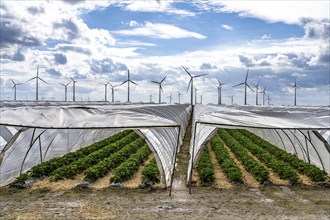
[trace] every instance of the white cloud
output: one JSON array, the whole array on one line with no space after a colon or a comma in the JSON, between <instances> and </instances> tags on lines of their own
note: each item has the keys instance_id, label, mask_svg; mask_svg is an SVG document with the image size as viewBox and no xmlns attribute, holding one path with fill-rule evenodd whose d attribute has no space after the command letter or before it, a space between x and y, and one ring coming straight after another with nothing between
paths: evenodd
<instances>
[{"instance_id":1,"label":"white cloud","mask_svg":"<svg viewBox=\"0 0 330 220\"><path fill-rule=\"evenodd\" d=\"M233 27L226 24L222 24L222 28L226 29L227 30L233 30Z\"/></svg>"},{"instance_id":2,"label":"white cloud","mask_svg":"<svg viewBox=\"0 0 330 220\"><path fill-rule=\"evenodd\" d=\"M186 38L206 39L206 36L199 34L195 32L191 32L173 25L161 23L155 23L147 22L144 27L136 28L129 30L124 30L114 31L111 33L122 34L120 35L138 36L142 36L154 38L165 39Z\"/></svg>"},{"instance_id":3,"label":"white cloud","mask_svg":"<svg viewBox=\"0 0 330 220\"><path fill-rule=\"evenodd\" d=\"M330 1L276 1L272 0L268 1L228 1L210 0L208 1L195 1L194 4L205 10L210 10L229 13L237 13L243 17L252 17L264 20L268 22L282 22L290 24L300 24L302 18L327 19L329 19L330 15L329 9L330 7Z\"/></svg>"},{"instance_id":4,"label":"white cloud","mask_svg":"<svg viewBox=\"0 0 330 220\"><path fill-rule=\"evenodd\" d=\"M260 38L263 40L267 40L271 38L271 35L265 34Z\"/></svg>"},{"instance_id":5,"label":"white cloud","mask_svg":"<svg viewBox=\"0 0 330 220\"><path fill-rule=\"evenodd\" d=\"M122 3L119 3L125 10L137 12L162 12L170 14L176 14L182 16L195 16L195 13L190 11L175 8L171 5L174 3L174 0L158 1L155 0L151 1L126 1Z\"/></svg>"}]
</instances>

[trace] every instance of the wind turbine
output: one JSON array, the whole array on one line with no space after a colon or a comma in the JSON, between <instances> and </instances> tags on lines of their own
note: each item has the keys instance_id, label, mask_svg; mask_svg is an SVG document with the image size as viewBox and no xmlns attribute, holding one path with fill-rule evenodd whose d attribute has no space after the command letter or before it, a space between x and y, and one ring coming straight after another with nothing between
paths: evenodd
<instances>
[{"instance_id":1,"label":"wind turbine","mask_svg":"<svg viewBox=\"0 0 330 220\"><path fill-rule=\"evenodd\" d=\"M203 101L202 97L204 96L200 95L200 104L202 104L202 99Z\"/></svg>"},{"instance_id":2,"label":"wind turbine","mask_svg":"<svg viewBox=\"0 0 330 220\"><path fill-rule=\"evenodd\" d=\"M265 105L265 96L267 95L265 91L266 91L266 86L265 86L263 91L259 92L263 94L263 105Z\"/></svg>"},{"instance_id":3,"label":"wind turbine","mask_svg":"<svg viewBox=\"0 0 330 220\"><path fill-rule=\"evenodd\" d=\"M294 98L294 106L296 106L296 93L297 95L296 90L297 88L301 88L298 86L297 87L296 81L296 77L294 83L294 85L290 88L294 88L295 95Z\"/></svg>"},{"instance_id":4,"label":"wind turbine","mask_svg":"<svg viewBox=\"0 0 330 220\"><path fill-rule=\"evenodd\" d=\"M47 82L43 80L43 79L39 77L39 66L37 66L37 75L29 80L27 81L30 81L34 79L36 79L36 101L38 101L38 91L39 87L38 89L39 79L45 83L47 84Z\"/></svg>"},{"instance_id":5,"label":"wind turbine","mask_svg":"<svg viewBox=\"0 0 330 220\"><path fill-rule=\"evenodd\" d=\"M256 89L256 105L258 105L258 94L260 79L255 87Z\"/></svg>"},{"instance_id":6,"label":"wind turbine","mask_svg":"<svg viewBox=\"0 0 330 220\"><path fill-rule=\"evenodd\" d=\"M161 103L161 93L163 90L162 88L162 84L166 78L166 75L160 82L154 81L150 81L153 83L159 84L159 103Z\"/></svg>"},{"instance_id":7,"label":"wind turbine","mask_svg":"<svg viewBox=\"0 0 330 220\"><path fill-rule=\"evenodd\" d=\"M12 90L14 90L14 99L16 102L16 91L17 85L21 85L23 83L15 83L14 80L10 79L14 85L13 84Z\"/></svg>"},{"instance_id":8,"label":"wind turbine","mask_svg":"<svg viewBox=\"0 0 330 220\"><path fill-rule=\"evenodd\" d=\"M170 99L170 105L173 99L172 96L172 92L170 96L167 97Z\"/></svg>"},{"instance_id":9,"label":"wind turbine","mask_svg":"<svg viewBox=\"0 0 330 220\"><path fill-rule=\"evenodd\" d=\"M193 90L194 88L193 83L193 79L201 76L208 75L206 74L202 74L194 76L191 75L185 67L181 66L190 77L190 79L187 89L187 93L189 89L189 86L191 86L191 105L193 105Z\"/></svg>"},{"instance_id":10,"label":"wind turbine","mask_svg":"<svg viewBox=\"0 0 330 220\"><path fill-rule=\"evenodd\" d=\"M152 103L152 94L150 94L150 103Z\"/></svg>"},{"instance_id":11,"label":"wind turbine","mask_svg":"<svg viewBox=\"0 0 330 220\"><path fill-rule=\"evenodd\" d=\"M74 102L76 97L75 96L75 83L79 81L75 81L71 76L71 79L73 83L73 100Z\"/></svg>"},{"instance_id":12,"label":"wind turbine","mask_svg":"<svg viewBox=\"0 0 330 220\"><path fill-rule=\"evenodd\" d=\"M127 102L130 102L130 82L136 85L138 84L136 83L130 79L130 73L128 68L128 76L127 81L126 79L123 83L119 84L121 85L127 82L128 84L128 95Z\"/></svg>"},{"instance_id":13,"label":"wind turbine","mask_svg":"<svg viewBox=\"0 0 330 220\"><path fill-rule=\"evenodd\" d=\"M234 98L234 94L231 96L228 97L231 98L231 105L233 105L234 100L233 102Z\"/></svg>"},{"instance_id":14,"label":"wind turbine","mask_svg":"<svg viewBox=\"0 0 330 220\"><path fill-rule=\"evenodd\" d=\"M114 92L116 91L118 91L114 88L120 85L113 85L110 83L108 83L111 87L112 98L112 102L114 102Z\"/></svg>"},{"instance_id":15,"label":"wind turbine","mask_svg":"<svg viewBox=\"0 0 330 220\"><path fill-rule=\"evenodd\" d=\"M194 90L195 88L195 104L197 104L197 92L198 90L195 86Z\"/></svg>"},{"instance_id":16,"label":"wind turbine","mask_svg":"<svg viewBox=\"0 0 330 220\"><path fill-rule=\"evenodd\" d=\"M271 99L269 93L267 96L268 105L270 105L270 101L273 99Z\"/></svg>"},{"instance_id":17,"label":"wind turbine","mask_svg":"<svg viewBox=\"0 0 330 220\"><path fill-rule=\"evenodd\" d=\"M179 103L180 105L180 96L182 95L179 91L178 93Z\"/></svg>"},{"instance_id":18,"label":"wind turbine","mask_svg":"<svg viewBox=\"0 0 330 220\"><path fill-rule=\"evenodd\" d=\"M221 105L221 90L223 85L224 85L226 84L219 82L221 81L217 79L218 83L218 87L217 85L218 89L218 105Z\"/></svg>"},{"instance_id":19,"label":"wind turbine","mask_svg":"<svg viewBox=\"0 0 330 220\"><path fill-rule=\"evenodd\" d=\"M234 86L233 87L239 86L241 85L245 85L245 92L244 105L248 104L247 103L247 88L248 86L251 90L252 92L253 90L248 84L247 82L249 70L248 68L246 76L245 81Z\"/></svg>"},{"instance_id":20,"label":"wind turbine","mask_svg":"<svg viewBox=\"0 0 330 220\"><path fill-rule=\"evenodd\" d=\"M71 82L70 80L70 82L66 84L58 83L61 85L65 87L65 101L67 101L67 87Z\"/></svg>"}]
</instances>

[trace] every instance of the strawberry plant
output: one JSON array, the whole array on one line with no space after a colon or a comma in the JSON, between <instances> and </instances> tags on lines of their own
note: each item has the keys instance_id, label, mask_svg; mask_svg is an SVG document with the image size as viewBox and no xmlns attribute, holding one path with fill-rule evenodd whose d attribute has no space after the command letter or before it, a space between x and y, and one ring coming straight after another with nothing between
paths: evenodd
<instances>
[{"instance_id":1,"label":"strawberry plant","mask_svg":"<svg viewBox=\"0 0 330 220\"><path fill-rule=\"evenodd\" d=\"M138 169L139 167L149 156L152 153L147 144L146 144L141 148L127 160L121 164L116 168L113 171L114 176L110 178L110 182L123 182L131 178Z\"/></svg>"},{"instance_id":2,"label":"strawberry plant","mask_svg":"<svg viewBox=\"0 0 330 220\"><path fill-rule=\"evenodd\" d=\"M217 134L219 134L226 144L232 151L235 155L243 164L247 171L251 173L256 179L257 180L262 183L267 180L268 180L269 173L267 169L265 168L251 156L248 153L244 147L230 135L227 131L223 129L219 129Z\"/></svg>"},{"instance_id":3,"label":"strawberry plant","mask_svg":"<svg viewBox=\"0 0 330 220\"><path fill-rule=\"evenodd\" d=\"M249 139L254 143L258 145L267 151L272 155L278 159L290 165L301 173L307 175L312 181L317 182L323 181L326 179L327 173L321 170L317 167L314 165L307 163L277 147L264 140L258 136L253 133L246 130L239 130L239 132Z\"/></svg>"},{"instance_id":4,"label":"strawberry plant","mask_svg":"<svg viewBox=\"0 0 330 220\"><path fill-rule=\"evenodd\" d=\"M207 186L212 185L212 184L214 181L214 171L213 164L212 164L208 149L209 148L205 147L202 153L198 164L197 171L199 175L202 187L203 186Z\"/></svg>"},{"instance_id":5,"label":"strawberry plant","mask_svg":"<svg viewBox=\"0 0 330 220\"><path fill-rule=\"evenodd\" d=\"M241 170L230 156L227 150L224 146L218 135L215 135L212 139L210 143L213 150L216 156L216 158L219 164L230 182L234 182L243 183L243 179Z\"/></svg>"},{"instance_id":6,"label":"strawberry plant","mask_svg":"<svg viewBox=\"0 0 330 220\"><path fill-rule=\"evenodd\" d=\"M160 181L160 172L159 172L155 158L154 158L144 167L141 174L142 178L142 183L152 183L152 184L156 183Z\"/></svg>"}]
</instances>

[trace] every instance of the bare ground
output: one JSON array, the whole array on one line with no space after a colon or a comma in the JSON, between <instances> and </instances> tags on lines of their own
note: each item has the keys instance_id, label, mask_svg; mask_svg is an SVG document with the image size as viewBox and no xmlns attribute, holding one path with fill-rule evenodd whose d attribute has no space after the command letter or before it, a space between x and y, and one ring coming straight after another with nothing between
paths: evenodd
<instances>
[{"instance_id":1,"label":"bare ground","mask_svg":"<svg viewBox=\"0 0 330 220\"><path fill-rule=\"evenodd\" d=\"M318 186L296 186L292 187L282 186L269 186L258 188L239 187L235 186L225 190L212 187L194 187L190 195L187 189L174 189L170 198L167 190L115 189L108 188L100 190L91 189L81 190L70 190L54 192L50 191L46 188L35 190L22 190L6 188L0 189L0 219L157 219L272 219L330 219L330 189Z\"/></svg>"}]
</instances>

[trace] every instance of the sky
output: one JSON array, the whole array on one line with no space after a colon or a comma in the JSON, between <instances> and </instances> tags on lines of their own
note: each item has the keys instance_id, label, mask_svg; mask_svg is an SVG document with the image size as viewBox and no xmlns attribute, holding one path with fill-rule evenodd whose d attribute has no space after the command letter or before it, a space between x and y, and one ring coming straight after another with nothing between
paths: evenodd
<instances>
[{"instance_id":1,"label":"sky","mask_svg":"<svg viewBox=\"0 0 330 220\"><path fill-rule=\"evenodd\" d=\"M205 104L218 102L218 80L225 84L222 88L222 104L231 104L230 96L234 95L234 103L240 105L244 104L244 86L232 87L244 81L249 70L247 82L254 91L248 89L247 104L256 105L256 86L259 82L259 92L265 88L271 105L294 105L294 80L297 84L297 105L330 105L330 1L242 1L197 0L185 1L178 0L94 1L59 1L17 1L1 0L0 5L0 72L0 100L10 100L14 98L13 82L22 84L16 86L17 100L35 100L36 81L30 79L36 76L39 65L39 75L46 83L39 81L39 100L64 100L64 86L60 85L69 83L73 77L76 81L76 100L100 101L105 99L105 83L109 82L113 85L119 85L127 79L128 68L132 79L138 85L130 84L131 102L149 102L151 95L154 102L158 102L158 85L149 81L159 81L166 77L163 83L162 102L169 102L171 93L174 102L178 102L178 92L182 93L181 102L190 102L190 93L187 89L190 78L181 66L185 67L192 75L208 74L194 79L194 85L197 90L197 102ZM127 84L116 87L115 101L127 102ZM68 100L72 100L73 93L72 82L68 86ZM108 86L107 99L111 101L111 90ZM260 105L263 97L261 93L258 96Z\"/></svg>"}]
</instances>

